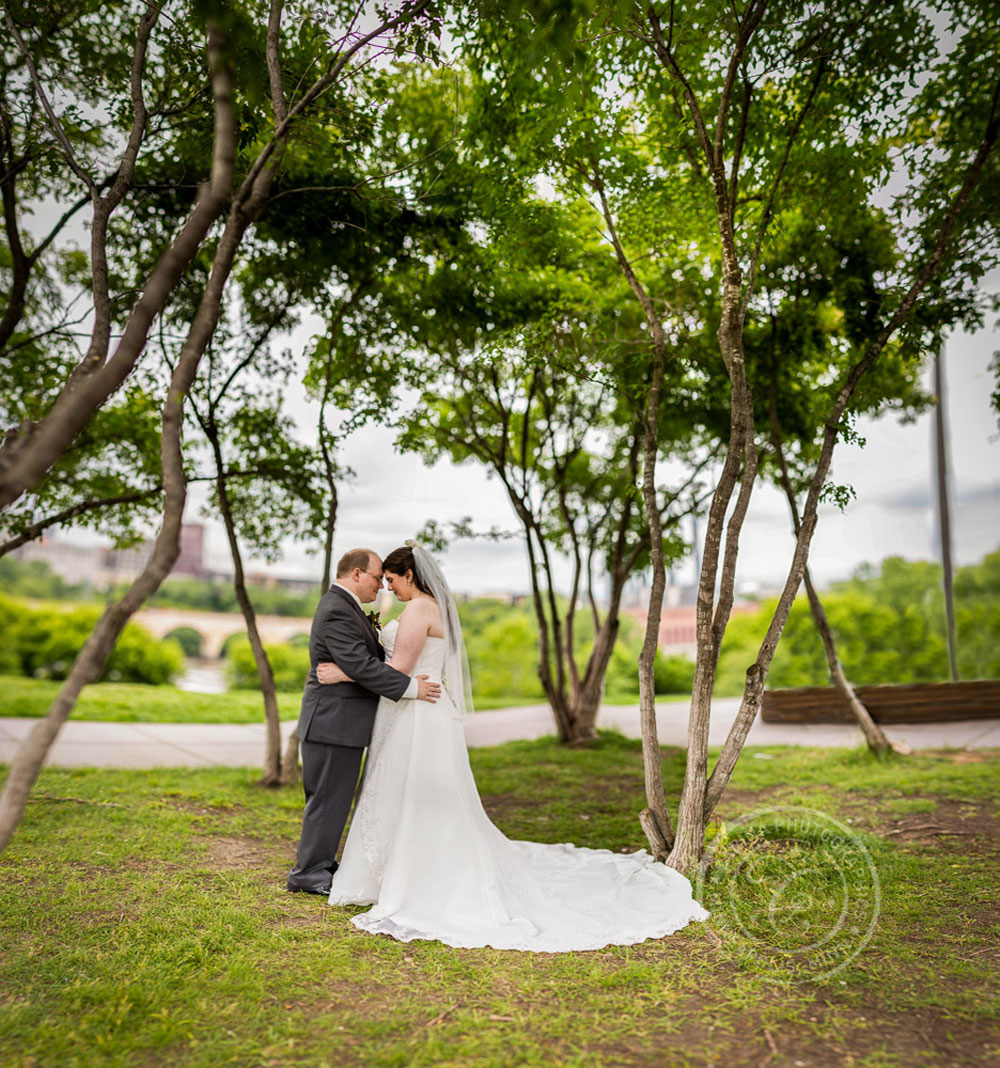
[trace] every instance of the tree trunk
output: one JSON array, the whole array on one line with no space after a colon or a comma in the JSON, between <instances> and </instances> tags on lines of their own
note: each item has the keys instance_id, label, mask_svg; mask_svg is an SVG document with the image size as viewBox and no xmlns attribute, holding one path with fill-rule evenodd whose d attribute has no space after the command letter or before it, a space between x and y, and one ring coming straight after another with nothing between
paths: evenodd
<instances>
[{"instance_id":1,"label":"tree trunk","mask_svg":"<svg viewBox=\"0 0 1000 1068\"><path fill-rule=\"evenodd\" d=\"M893 748L884 732L874 721L846 676L836 650L835 641L817 591L812 582L810 572L806 566L803 577L814 623L821 639L832 679L851 709L865 737L870 750L880 756L890 752ZM777 363L772 360L772 370L769 409L772 438L779 470L779 478L789 506L795 534L799 536L801 524L795 492L785 454L777 407Z\"/></svg>"},{"instance_id":2,"label":"tree trunk","mask_svg":"<svg viewBox=\"0 0 1000 1068\"><path fill-rule=\"evenodd\" d=\"M234 590L246 624L248 638L253 652L264 703L266 730L266 742L262 786L280 786L282 775L281 756L280 721L273 671L258 630L255 611L246 588L244 570L227 487L225 469L214 412L210 412L208 418L203 425L212 447L217 471L216 486L220 511L225 527L234 569Z\"/></svg>"},{"instance_id":3,"label":"tree trunk","mask_svg":"<svg viewBox=\"0 0 1000 1068\"><path fill-rule=\"evenodd\" d=\"M741 705L705 790L703 820L707 821L726 787L754 719L759 711L766 677L798 588L805 571L808 553L817 522L818 507L845 411L860 381L876 362L890 339L911 314L920 295L939 269L960 214L991 153L1000 131L1000 120L995 111L1000 94L999 83L994 98L994 107L978 152L943 221L931 253L889 320L844 378L835 402L824 424L819 460L808 490L799 532L786 582L754 664L749 668Z\"/></svg>"},{"instance_id":4,"label":"tree trunk","mask_svg":"<svg viewBox=\"0 0 1000 1068\"><path fill-rule=\"evenodd\" d=\"M706 527L697 601L696 629L697 637L696 665L688 727L685 777L678 812L677 832L666 863L685 873L702 855L707 817L705 810L706 784L708 772L708 739L716 669L722 641L734 601L735 571L741 531L756 477L757 457L754 445L753 402L746 379L742 345L743 315L741 303L742 275L732 247L726 260L721 319L718 332L720 351L730 376L731 392L730 435L721 475L711 502ZM726 515L738 482L740 490L727 525Z\"/></svg>"},{"instance_id":5,"label":"tree trunk","mask_svg":"<svg viewBox=\"0 0 1000 1068\"><path fill-rule=\"evenodd\" d=\"M853 686L847 678L837 654L835 643L823 606L812 582L810 573L807 566L803 578L815 625L823 644L831 676L835 685L848 703L865 737L869 749L880 756L888 754L893 748L884 732L873 720L868 710L859 698Z\"/></svg>"},{"instance_id":6,"label":"tree trunk","mask_svg":"<svg viewBox=\"0 0 1000 1068\"><path fill-rule=\"evenodd\" d=\"M596 724L604 692L604 681L619 628L617 610L613 600L603 624L596 633L593 646L582 677L578 681L569 705L569 719L573 726L573 737L567 740L576 744L593 739L596 735ZM567 655L572 656L572 652L568 650Z\"/></svg>"},{"instance_id":7,"label":"tree trunk","mask_svg":"<svg viewBox=\"0 0 1000 1068\"><path fill-rule=\"evenodd\" d=\"M280 785L287 786L296 784L300 778L299 755L299 739L296 726L292 731L287 741L281 769Z\"/></svg>"},{"instance_id":8,"label":"tree trunk","mask_svg":"<svg viewBox=\"0 0 1000 1068\"><path fill-rule=\"evenodd\" d=\"M323 555L323 573L321 589L321 596L328 590L333 580L332 569L332 557L334 536L336 524L339 500L335 479L329 477L330 503L326 518Z\"/></svg>"},{"instance_id":9,"label":"tree trunk","mask_svg":"<svg viewBox=\"0 0 1000 1068\"><path fill-rule=\"evenodd\" d=\"M40 771L48 751L70 713L84 685L98 678L125 623L160 586L177 558L186 491L181 447L183 402L192 385L203 354L218 325L224 289L244 234L262 207L274 175L273 166L260 169L245 203L234 203L215 252L209 278L171 378L164 409L161 451L165 506L164 521L149 563L121 600L107 609L77 658L47 717L34 728L17 754L0 801L0 852L5 847L22 818L29 791ZM222 42L216 31L216 47Z\"/></svg>"},{"instance_id":10,"label":"tree trunk","mask_svg":"<svg viewBox=\"0 0 1000 1068\"><path fill-rule=\"evenodd\" d=\"M665 339L661 328L654 332L654 352L644 431L642 492L650 535L652 581L643 641L638 661L641 729L645 791L647 806L640 815L640 823L656 860L664 860L675 839L666 803L656 719L654 663L659 644L659 634L666 579L659 505L656 494L655 469L658 450L657 429L664 370Z\"/></svg>"},{"instance_id":11,"label":"tree trunk","mask_svg":"<svg viewBox=\"0 0 1000 1068\"><path fill-rule=\"evenodd\" d=\"M0 853L5 849L23 816L29 793L40 772L49 750L84 686L98 679L117 640L128 620L159 587L170 571L179 553L179 540L186 495L181 446L183 402L191 386L202 354L214 328L214 321L209 324L204 299L172 375L162 419L161 463L165 503L162 524L151 556L143 571L120 600L107 608L77 657L47 716L36 724L17 752L0 799Z\"/></svg>"}]
</instances>

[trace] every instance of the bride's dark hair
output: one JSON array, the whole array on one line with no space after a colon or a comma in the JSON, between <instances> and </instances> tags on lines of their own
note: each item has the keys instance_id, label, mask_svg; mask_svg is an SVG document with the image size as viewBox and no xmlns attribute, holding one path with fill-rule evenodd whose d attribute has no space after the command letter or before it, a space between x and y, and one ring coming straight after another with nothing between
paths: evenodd
<instances>
[{"instance_id":1,"label":"bride's dark hair","mask_svg":"<svg viewBox=\"0 0 1000 1068\"><path fill-rule=\"evenodd\" d=\"M430 595L430 591L422 581L417 567L412 549L404 546L392 551L383 561L383 572L388 572L405 577L407 571L412 572L413 582L421 592Z\"/></svg>"}]
</instances>

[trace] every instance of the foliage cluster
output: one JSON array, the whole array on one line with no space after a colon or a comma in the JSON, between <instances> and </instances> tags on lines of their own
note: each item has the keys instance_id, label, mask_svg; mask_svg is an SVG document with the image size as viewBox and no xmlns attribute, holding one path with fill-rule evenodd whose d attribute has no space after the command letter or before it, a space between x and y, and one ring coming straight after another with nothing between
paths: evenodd
<instances>
[{"instance_id":1,"label":"foliage cluster","mask_svg":"<svg viewBox=\"0 0 1000 1068\"><path fill-rule=\"evenodd\" d=\"M8 556L0 557L0 590L10 596L49 600L78 601L93 601L96 597L95 592L88 584L71 584L54 572L46 561L38 560L21 560Z\"/></svg>"},{"instance_id":2,"label":"foliage cluster","mask_svg":"<svg viewBox=\"0 0 1000 1068\"><path fill-rule=\"evenodd\" d=\"M20 674L37 678L62 679L66 677L76 656L92 632L101 613L101 608L86 606L75 607L67 611L51 607L33 607L0 595L0 631L4 639L0 646L0 674ZM105 666L100 680L144 683L156 685L168 683L183 670L184 656L181 647L173 641L159 641L137 624L129 623L122 632Z\"/></svg>"},{"instance_id":3,"label":"foliage cluster","mask_svg":"<svg viewBox=\"0 0 1000 1068\"><path fill-rule=\"evenodd\" d=\"M278 693L296 693L301 694L310 665L309 651L306 646L290 643L265 644L265 648L274 677L275 688ZM260 681L254 656L248 639L242 635L230 641L226 647L226 675L231 688L239 690L260 690Z\"/></svg>"},{"instance_id":4,"label":"foliage cluster","mask_svg":"<svg viewBox=\"0 0 1000 1068\"><path fill-rule=\"evenodd\" d=\"M862 565L849 580L835 584L822 598L847 676L855 685L941 681L949 678L941 568L935 563L888 557L879 566ZM979 564L957 569L954 583L959 677L967 679L1000 677L1000 551L989 554ZM771 688L827 685L830 679L826 660L804 594L794 604L768 679ZM742 693L745 668L753 662L760 636L773 610L773 602L763 604L758 612L732 619L720 658L717 692L724 695Z\"/></svg>"},{"instance_id":5,"label":"foliage cluster","mask_svg":"<svg viewBox=\"0 0 1000 1068\"><path fill-rule=\"evenodd\" d=\"M11 556L0 557L0 589L9 596L48 600L92 602L102 597L87 583L69 583L59 575L44 560L21 560ZM154 607L190 609L200 611L239 613L240 609L231 579L202 579L173 577L166 580L157 592L147 603ZM316 593L302 593L280 587L250 582L248 586L256 611L262 614L307 618L313 615L319 597L319 582ZM125 591L121 588L110 591L115 598Z\"/></svg>"},{"instance_id":6,"label":"foliage cluster","mask_svg":"<svg viewBox=\"0 0 1000 1068\"><path fill-rule=\"evenodd\" d=\"M494 599L473 598L458 605L471 670L474 704L481 709L516 703L537 703L545 699L538 675L538 622L527 600L514 605ZM606 679L605 699L613 703L634 701L639 693L636 660L641 639L638 623L624 616ZM300 692L310 662L307 648L294 642L266 645L279 693ZM656 693L663 695L689 692L695 666L687 657L658 655L656 661ZM227 675L231 686L236 690L260 688L251 648L245 638L239 637L226 645ZM593 623L582 618L576 642L578 660L585 660L593 640ZM397 604L382 616L383 623L397 615L402 606Z\"/></svg>"},{"instance_id":7,"label":"foliage cluster","mask_svg":"<svg viewBox=\"0 0 1000 1068\"><path fill-rule=\"evenodd\" d=\"M240 613L240 608L231 579L219 579L169 578L148 602L151 607L176 608L215 612ZM247 586L256 612L260 614L307 618L312 616L319 599L319 583L315 593L301 593L273 586L249 582Z\"/></svg>"}]
</instances>

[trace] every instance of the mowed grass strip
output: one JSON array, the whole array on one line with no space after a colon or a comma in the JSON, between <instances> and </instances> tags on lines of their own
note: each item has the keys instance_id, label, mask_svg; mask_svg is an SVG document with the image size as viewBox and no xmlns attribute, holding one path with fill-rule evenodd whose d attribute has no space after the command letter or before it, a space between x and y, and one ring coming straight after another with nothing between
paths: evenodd
<instances>
[{"instance_id":1,"label":"mowed grass strip","mask_svg":"<svg viewBox=\"0 0 1000 1068\"><path fill-rule=\"evenodd\" d=\"M264 719L263 701L260 693L253 691L232 691L220 694L197 693L166 685L154 686L131 683L99 683L84 687L72 713L73 720L146 723L261 723ZM0 717L38 718L46 715L62 684L56 681L31 679L20 676L0 676ZM301 694L278 693L277 698L281 719L297 719L301 701Z\"/></svg>"},{"instance_id":2,"label":"mowed grass strip","mask_svg":"<svg viewBox=\"0 0 1000 1068\"><path fill-rule=\"evenodd\" d=\"M234 690L219 694L186 691L175 686L104 682L85 687L72 713L74 720L141 723L262 723L264 718L263 697L257 690ZM0 718L39 718L46 715L62 684L57 681L0 675ZM476 702L477 711L539 704L537 695L520 696L514 695L504 699L484 699ZM302 694L278 692L277 698L281 719L289 720L298 718Z\"/></svg>"},{"instance_id":3,"label":"mowed grass strip","mask_svg":"<svg viewBox=\"0 0 1000 1068\"><path fill-rule=\"evenodd\" d=\"M588 953L541 955L400 943L355 931L348 910L284 891L302 807L300 791L266 791L244 770L46 770L37 785L24 822L0 863L0 1066L67 1066L580 1065L847 1065L882 1066L991 1064L998 1050L996 866L999 852L995 789L1000 753L926 753L881 764L863 751L747 750L712 828L717 863L703 885L712 918L664 940ZM472 752L475 773L488 810L509 836L630 850L644 846L635 816L643 804L639 744L607 733L592 747L569 750L545 739ZM862 845L878 870L882 911L870 938L850 964L825 978L797 951L827 919L834 875L820 862L844 843ZM794 902L731 878L751 865L758 876L790 863L799 883ZM849 834L796 833L792 813L803 808L835 819ZM778 919L770 928L747 926L733 900L734 886L759 917L771 907ZM675 797L683 772L683 753L664 751L668 793Z\"/></svg>"}]
</instances>

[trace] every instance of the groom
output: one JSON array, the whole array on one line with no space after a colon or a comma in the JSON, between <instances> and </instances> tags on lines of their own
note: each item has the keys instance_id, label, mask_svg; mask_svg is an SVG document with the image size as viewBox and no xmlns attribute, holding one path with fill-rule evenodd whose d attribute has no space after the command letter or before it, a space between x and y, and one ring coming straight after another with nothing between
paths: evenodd
<instances>
[{"instance_id":1,"label":"groom","mask_svg":"<svg viewBox=\"0 0 1000 1068\"><path fill-rule=\"evenodd\" d=\"M364 749L370 742L379 695L392 699L415 698L433 703L442 689L425 675L411 678L388 665L373 621L364 613L362 605L374 602L383 583L382 560L372 551L358 548L345 554L338 563L336 580L318 604L310 633L310 663L298 726L306 801L296 862L287 879L287 890L328 895L337 865L335 857L357 785ZM317 679L317 664L332 661L354 681L322 686Z\"/></svg>"}]
</instances>

